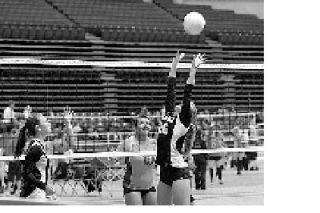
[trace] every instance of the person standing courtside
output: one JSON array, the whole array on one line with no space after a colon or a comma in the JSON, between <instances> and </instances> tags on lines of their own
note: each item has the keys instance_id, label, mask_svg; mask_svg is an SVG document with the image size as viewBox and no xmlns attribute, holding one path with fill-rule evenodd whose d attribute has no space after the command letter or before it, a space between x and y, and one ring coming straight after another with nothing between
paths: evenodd
<instances>
[{"instance_id":1,"label":"person standing courtside","mask_svg":"<svg viewBox=\"0 0 320 213\"><path fill-rule=\"evenodd\" d=\"M3 114L3 121L5 125L6 129L6 133L7 132L9 133L14 127L16 123L16 119L14 110L15 104L12 100L10 100L8 106L4 109Z\"/></svg>"},{"instance_id":2,"label":"person standing courtside","mask_svg":"<svg viewBox=\"0 0 320 213\"><path fill-rule=\"evenodd\" d=\"M211 183L213 185L214 169L216 170L216 176L218 177L220 185L221 184L223 184L222 176L222 172L224 167L225 153L211 153L213 154L209 154L208 161L209 172ZM211 149L217 149L226 147L226 146L223 141L223 135L221 132L217 131L212 134L214 134L212 138L211 136L208 144L208 148Z\"/></svg>"},{"instance_id":3,"label":"person standing courtside","mask_svg":"<svg viewBox=\"0 0 320 213\"><path fill-rule=\"evenodd\" d=\"M197 154L199 155L194 155L194 159L196 167L195 172L195 181L196 189L199 190L199 189L204 190L206 189L206 181L207 161L207 154ZM201 134L201 130L197 130L194 144L193 149L207 149L206 141L202 140Z\"/></svg>"},{"instance_id":4,"label":"person standing courtside","mask_svg":"<svg viewBox=\"0 0 320 213\"><path fill-rule=\"evenodd\" d=\"M237 170L237 175L241 175L241 172L243 168L243 163L244 153L242 152L234 152L233 155L233 159L235 162L235 163ZM243 146L242 142L243 140L243 135L242 135L238 126L236 126L235 128L234 126L233 132L234 144L234 148L242 148Z\"/></svg>"}]
</instances>

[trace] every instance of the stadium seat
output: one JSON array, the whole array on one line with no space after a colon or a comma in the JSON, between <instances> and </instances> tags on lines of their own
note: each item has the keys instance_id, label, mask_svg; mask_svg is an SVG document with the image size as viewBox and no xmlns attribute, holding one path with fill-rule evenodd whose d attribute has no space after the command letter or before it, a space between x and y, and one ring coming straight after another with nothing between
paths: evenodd
<instances>
[{"instance_id":1,"label":"stadium seat","mask_svg":"<svg viewBox=\"0 0 320 213\"><path fill-rule=\"evenodd\" d=\"M34 27L28 26L27 29L28 34L27 32L28 38L30 40L35 40L36 38L36 31Z\"/></svg>"},{"instance_id":2,"label":"stadium seat","mask_svg":"<svg viewBox=\"0 0 320 213\"><path fill-rule=\"evenodd\" d=\"M44 30L44 40L53 40L53 32L51 27L49 28L50 27L45 27Z\"/></svg>"},{"instance_id":3,"label":"stadium seat","mask_svg":"<svg viewBox=\"0 0 320 213\"><path fill-rule=\"evenodd\" d=\"M44 38L44 29L41 27L37 26L35 29L35 40L43 40Z\"/></svg>"},{"instance_id":4,"label":"stadium seat","mask_svg":"<svg viewBox=\"0 0 320 213\"><path fill-rule=\"evenodd\" d=\"M5 25L3 28L3 38L10 38L11 36L11 28L9 26Z\"/></svg>"}]
</instances>

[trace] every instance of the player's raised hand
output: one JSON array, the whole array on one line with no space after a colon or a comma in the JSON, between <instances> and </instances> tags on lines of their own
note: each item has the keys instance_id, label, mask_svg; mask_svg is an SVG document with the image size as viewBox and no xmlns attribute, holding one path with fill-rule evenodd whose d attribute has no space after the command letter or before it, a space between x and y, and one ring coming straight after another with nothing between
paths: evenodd
<instances>
[{"instance_id":1,"label":"player's raised hand","mask_svg":"<svg viewBox=\"0 0 320 213\"><path fill-rule=\"evenodd\" d=\"M197 55L193 55L192 66L193 69L197 69L201 64L205 63L206 60L205 55L206 54L200 54L200 53Z\"/></svg>"},{"instance_id":2,"label":"player's raised hand","mask_svg":"<svg viewBox=\"0 0 320 213\"><path fill-rule=\"evenodd\" d=\"M183 59L185 55L184 53L180 53L178 50L177 52L174 58L173 58L171 67L170 71L169 76L174 77L176 77L176 72L177 66L182 59Z\"/></svg>"},{"instance_id":3,"label":"player's raised hand","mask_svg":"<svg viewBox=\"0 0 320 213\"><path fill-rule=\"evenodd\" d=\"M192 68L190 70L189 77L187 81L188 85L189 84L195 85L195 77L197 70L197 69L201 64L205 63L205 56L206 55L198 53L200 54L196 55L193 55L192 66Z\"/></svg>"},{"instance_id":4,"label":"player's raised hand","mask_svg":"<svg viewBox=\"0 0 320 213\"><path fill-rule=\"evenodd\" d=\"M64 117L67 121L71 121L73 116L73 112L74 113L68 105L65 109L64 107Z\"/></svg>"}]
</instances>

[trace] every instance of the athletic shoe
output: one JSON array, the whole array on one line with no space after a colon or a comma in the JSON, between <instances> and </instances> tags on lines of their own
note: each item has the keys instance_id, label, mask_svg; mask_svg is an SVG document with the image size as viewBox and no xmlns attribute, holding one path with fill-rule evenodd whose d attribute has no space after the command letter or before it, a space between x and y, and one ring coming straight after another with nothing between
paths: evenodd
<instances>
[{"instance_id":1,"label":"athletic shoe","mask_svg":"<svg viewBox=\"0 0 320 213\"><path fill-rule=\"evenodd\" d=\"M13 190L9 193L12 195L14 195L16 193L17 189L17 185L16 184L13 186Z\"/></svg>"},{"instance_id":2,"label":"athletic shoe","mask_svg":"<svg viewBox=\"0 0 320 213\"><path fill-rule=\"evenodd\" d=\"M192 203L196 200L195 199L191 194L190 196L190 203Z\"/></svg>"}]
</instances>

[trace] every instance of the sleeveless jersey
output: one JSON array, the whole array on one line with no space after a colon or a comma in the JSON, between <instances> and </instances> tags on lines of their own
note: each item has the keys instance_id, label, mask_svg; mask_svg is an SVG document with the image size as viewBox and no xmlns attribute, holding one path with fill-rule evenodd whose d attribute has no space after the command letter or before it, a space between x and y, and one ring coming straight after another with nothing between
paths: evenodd
<instances>
[{"instance_id":1,"label":"sleeveless jersey","mask_svg":"<svg viewBox=\"0 0 320 213\"><path fill-rule=\"evenodd\" d=\"M144 159L149 157L138 156L126 157L127 169L125 173L123 184L123 188L140 189L148 189L156 185L154 184L155 178L155 165L154 163L155 157L151 156L148 158L153 158L153 162L150 166ZM154 139L148 139L148 142L145 144L139 144L135 136L131 136L124 142L128 145L132 147L131 151L135 152L142 151L150 151L155 150L156 146Z\"/></svg>"}]
</instances>

